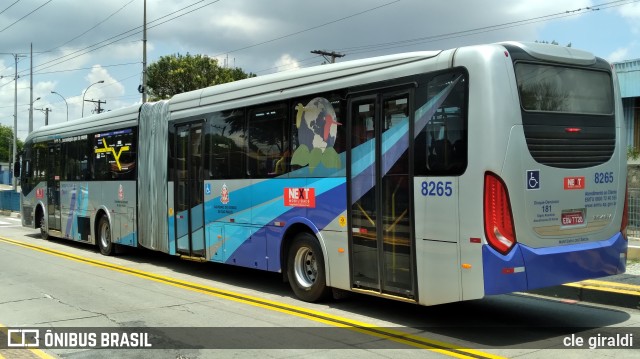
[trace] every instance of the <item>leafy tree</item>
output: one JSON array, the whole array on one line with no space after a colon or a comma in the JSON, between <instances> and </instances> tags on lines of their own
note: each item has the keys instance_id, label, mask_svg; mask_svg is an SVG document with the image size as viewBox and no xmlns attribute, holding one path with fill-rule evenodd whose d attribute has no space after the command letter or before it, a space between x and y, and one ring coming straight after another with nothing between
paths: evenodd
<instances>
[{"instance_id":1,"label":"leafy tree","mask_svg":"<svg viewBox=\"0 0 640 359\"><path fill-rule=\"evenodd\" d=\"M10 126L0 125L0 161L5 162L12 162L11 153L13 149L13 130ZM18 154L22 150L23 146L23 142L18 138L17 143Z\"/></svg>"},{"instance_id":2,"label":"leafy tree","mask_svg":"<svg viewBox=\"0 0 640 359\"><path fill-rule=\"evenodd\" d=\"M147 69L147 81L148 93L153 100L166 99L176 94L199 89L215 85L234 81L256 76L251 73L246 73L239 68L225 68L218 65L217 59L211 58L205 55L192 55L188 53L184 55L177 54L160 57L158 61L149 65Z\"/></svg>"}]
</instances>

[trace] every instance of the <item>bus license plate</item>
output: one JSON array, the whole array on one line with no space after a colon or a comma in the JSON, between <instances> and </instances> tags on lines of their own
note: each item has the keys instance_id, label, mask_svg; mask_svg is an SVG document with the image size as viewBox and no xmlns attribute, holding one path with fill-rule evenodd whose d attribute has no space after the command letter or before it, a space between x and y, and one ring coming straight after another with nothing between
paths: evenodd
<instances>
[{"instance_id":1,"label":"bus license plate","mask_svg":"<svg viewBox=\"0 0 640 359\"><path fill-rule=\"evenodd\" d=\"M579 211L575 212L570 212L562 213L561 216L562 225L565 226L575 226L584 224L584 219L583 212Z\"/></svg>"}]
</instances>

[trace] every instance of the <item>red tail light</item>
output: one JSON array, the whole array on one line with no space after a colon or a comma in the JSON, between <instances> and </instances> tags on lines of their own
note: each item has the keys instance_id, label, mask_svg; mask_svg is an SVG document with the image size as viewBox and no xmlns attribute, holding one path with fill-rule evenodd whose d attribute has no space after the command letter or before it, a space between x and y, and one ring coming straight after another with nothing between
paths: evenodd
<instances>
[{"instance_id":1,"label":"red tail light","mask_svg":"<svg viewBox=\"0 0 640 359\"><path fill-rule=\"evenodd\" d=\"M620 232L625 239L628 239L626 231L628 223L628 183L625 189L624 206L622 219Z\"/></svg>"},{"instance_id":2,"label":"red tail light","mask_svg":"<svg viewBox=\"0 0 640 359\"><path fill-rule=\"evenodd\" d=\"M485 174L484 195L484 219L485 235L490 246L502 254L506 254L512 249L516 242L515 230L508 192L504 183L497 175L488 172Z\"/></svg>"}]
</instances>

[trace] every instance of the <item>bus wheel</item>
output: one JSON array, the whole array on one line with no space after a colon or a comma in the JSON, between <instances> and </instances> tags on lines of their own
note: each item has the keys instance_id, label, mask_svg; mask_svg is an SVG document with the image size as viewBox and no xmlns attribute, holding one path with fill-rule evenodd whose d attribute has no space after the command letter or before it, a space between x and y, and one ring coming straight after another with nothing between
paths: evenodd
<instances>
[{"instance_id":1,"label":"bus wheel","mask_svg":"<svg viewBox=\"0 0 640 359\"><path fill-rule=\"evenodd\" d=\"M319 301L328 295L329 289L326 285L326 280L324 264L324 257L320 246L316 238L312 235L308 233L300 233L294 240L289 250L287 265L287 274L289 282L296 296L303 301L312 302Z\"/></svg>"},{"instance_id":2,"label":"bus wheel","mask_svg":"<svg viewBox=\"0 0 640 359\"><path fill-rule=\"evenodd\" d=\"M46 222L43 214L40 217L40 231L41 237L43 240L47 240L49 239L49 235L46 226Z\"/></svg>"},{"instance_id":3,"label":"bus wheel","mask_svg":"<svg viewBox=\"0 0 640 359\"><path fill-rule=\"evenodd\" d=\"M111 240L111 231L109 221L106 216L102 216L98 224L97 236L98 241L98 245L101 253L106 256L112 255L114 251L114 245Z\"/></svg>"}]
</instances>

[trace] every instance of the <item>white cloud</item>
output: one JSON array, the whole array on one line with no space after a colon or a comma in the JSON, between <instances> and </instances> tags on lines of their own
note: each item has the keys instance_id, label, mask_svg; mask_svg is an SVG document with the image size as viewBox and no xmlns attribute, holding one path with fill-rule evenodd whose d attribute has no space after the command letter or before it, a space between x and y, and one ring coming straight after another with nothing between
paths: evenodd
<instances>
[{"instance_id":1,"label":"white cloud","mask_svg":"<svg viewBox=\"0 0 640 359\"><path fill-rule=\"evenodd\" d=\"M275 62L274 66L278 68L277 72L278 71L284 71L288 70L299 69L300 65L298 61L288 54L284 54Z\"/></svg>"},{"instance_id":2,"label":"white cloud","mask_svg":"<svg viewBox=\"0 0 640 359\"><path fill-rule=\"evenodd\" d=\"M86 100L97 100L105 101L106 98L110 98L123 96L125 92L123 85L109 74L108 70L98 65L94 65L89 73L85 78L87 81L87 86L83 91L83 98ZM84 106L85 109L84 114L86 116L99 105L85 101ZM108 100L106 104L101 104L100 107L104 109L113 108ZM104 81L104 83L95 84L100 81Z\"/></svg>"},{"instance_id":3,"label":"white cloud","mask_svg":"<svg viewBox=\"0 0 640 359\"><path fill-rule=\"evenodd\" d=\"M210 25L221 28L228 33L233 33L237 35L243 35L248 38L254 37L260 35L264 35L266 29L273 29L274 24L266 19L255 16L251 16L235 11L230 13L216 18L211 18L209 21Z\"/></svg>"},{"instance_id":4,"label":"white cloud","mask_svg":"<svg viewBox=\"0 0 640 359\"><path fill-rule=\"evenodd\" d=\"M624 17L632 19L640 19L640 4L636 3L631 3L633 4L629 4L621 6L618 11Z\"/></svg>"},{"instance_id":5,"label":"white cloud","mask_svg":"<svg viewBox=\"0 0 640 359\"><path fill-rule=\"evenodd\" d=\"M640 33L640 4L636 3L629 4L619 7L618 11L622 17L626 19L630 26L633 33L636 34Z\"/></svg>"},{"instance_id":6,"label":"white cloud","mask_svg":"<svg viewBox=\"0 0 640 359\"><path fill-rule=\"evenodd\" d=\"M104 68L99 65L94 65L91 70L91 71L85 78L90 85L99 81L104 81L104 84L99 84L90 89L90 95L94 97L105 97L122 96L124 93L124 88L121 83L110 75L107 69Z\"/></svg>"},{"instance_id":7,"label":"white cloud","mask_svg":"<svg viewBox=\"0 0 640 359\"><path fill-rule=\"evenodd\" d=\"M607 56L607 61L612 62L619 62L628 59L629 48L619 48Z\"/></svg>"}]
</instances>

